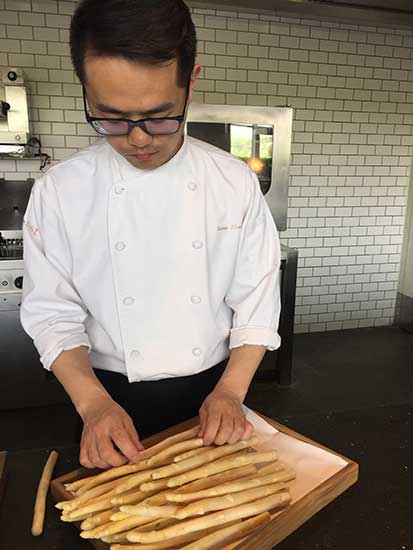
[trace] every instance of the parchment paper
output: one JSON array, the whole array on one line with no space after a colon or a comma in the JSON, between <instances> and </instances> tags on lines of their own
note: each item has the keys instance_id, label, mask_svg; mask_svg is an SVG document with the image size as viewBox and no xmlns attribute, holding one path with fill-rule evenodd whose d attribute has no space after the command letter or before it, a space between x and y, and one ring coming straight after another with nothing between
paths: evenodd
<instances>
[{"instance_id":1,"label":"parchment paper","mask_svg":"<svg viewBox=\"0 0 413 550\"><path fill-rule=\"evenodd\" d=\"M261 450L277 450L279 453L279 460L286 463L286 465L294 469L296 473L296 480L289 483L292 502L293 503L302 498L326 480L345 467L349 463L334 454L289 436L280 432L255 413L246 407L244 407L247 419L252 423L259 441L255 448Z\"/></svg>"}]
</instances>

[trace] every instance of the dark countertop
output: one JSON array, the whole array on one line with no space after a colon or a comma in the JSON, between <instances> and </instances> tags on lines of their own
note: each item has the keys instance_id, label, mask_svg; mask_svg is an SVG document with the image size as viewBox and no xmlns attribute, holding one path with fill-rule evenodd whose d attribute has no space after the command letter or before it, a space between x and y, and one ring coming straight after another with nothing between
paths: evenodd
<instances>
[{"instance_id":1,"label":"dark countertop","mask_svg":"<svg viewBox=\"0 0 413 550\"><path fill-rule=\"evenodd\" d=\"M293 385L284 388L271 381L253 383L247 397L247 405L319 443L357 462L360 466L359 481L278 545L276 550L413 550L413 419L413 336L394 327L373 328L294 335ZM44 534L36 539L30 533L35 494L39 478L51 447L59 451L60 455L55 471L55 477L78 467L79 419L54 380L46 379L29 345L23 345L21 336L7 318L7 323L0 328L0 449L8 449L8 481L4 498L0 505L0 550L91 550L90 544L79 537L77 529L60 521L58 512L49 498ZM18 337L14 346L10 343L15 333Z\"/></svg>"},{"instance_id":2,"label":"dark countertop","mask_svg":"<svg viewBox=\"0 0 413 550\"><path fill-rule=\"evenodd\" d=\"M358 462L360 466L360 481L340 496L277 546L277 550L347 550L351 547L355 549L394 550L409 550L413 548L412 505L411 492L413 485L413 473L412 448L413 410L409 404L390 407L369 409L353 412L346 411L330 414L316 414L289 420L283 423L295 430ZM0 548L10 550L86 550L92 548L87 541L80 539L76 527L60 522L58 513L49 497L44 533L41 537L33 538L30 533L34 498L40 473L51 449L34 449L10 452L8 456L8 480L4 497L0 507ZM54 477L75 469L78 465L78 446L56 447L60 454Z\"/></svg>"}]
</instances>

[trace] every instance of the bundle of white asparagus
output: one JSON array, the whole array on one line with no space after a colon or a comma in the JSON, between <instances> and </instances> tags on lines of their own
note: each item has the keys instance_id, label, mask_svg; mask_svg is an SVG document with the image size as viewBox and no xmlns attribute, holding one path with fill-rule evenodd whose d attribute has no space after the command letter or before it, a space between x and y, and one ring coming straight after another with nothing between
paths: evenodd
<instances>
[{"instance_id":1,"label":"bundle of white asparagus","mask_svg":"<svg viewBox=\"0 0 413 550\"><path fill-rule=\"evenodd\" d=\"M278 511L288 505L291 499L287 483L295 478L295 473L285 465L279 462L276 451L258 452L253 448L257 441L256 437L233 444L205 447L201 438L197 438L199 425L191 429L168 438L142 452L140 462L110 469L101 473L67 484L66 488L75 498L57 503L56 507L62 511L61 519L66 522L81 522L81 537L87 539L98 539L111 544L110 550L160 550L164 549L197 550L220 550L230 543L240 540L257 528L270 520L270 511Z\"/></svg>"}]
</instances>

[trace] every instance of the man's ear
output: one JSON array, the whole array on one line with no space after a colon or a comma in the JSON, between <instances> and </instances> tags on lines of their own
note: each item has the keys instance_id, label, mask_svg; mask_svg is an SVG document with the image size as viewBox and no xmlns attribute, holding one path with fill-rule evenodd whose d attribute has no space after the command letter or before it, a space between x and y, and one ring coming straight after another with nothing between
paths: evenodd
<instances>
[{"instance_id":1,"label":"man's ear","mask_svg":"<svg viewBox=\"0 0 413 550\"><path fill-rule=\"evenodd\" d=\"M201 65L197 64L196 64L191 75L190 89L189 94L189 103L191 103L194 89L196 81L200 74L202 69Z\"/></svg>"}]
</instances>

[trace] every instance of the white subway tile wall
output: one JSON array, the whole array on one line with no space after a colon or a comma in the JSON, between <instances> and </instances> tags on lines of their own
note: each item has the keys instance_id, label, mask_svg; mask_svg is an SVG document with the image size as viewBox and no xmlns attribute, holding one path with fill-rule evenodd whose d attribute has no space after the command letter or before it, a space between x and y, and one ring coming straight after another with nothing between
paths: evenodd
<instances>
[{"instance_id":1,"label":"white subway tile wall","mask_svg":"<svg viewBox=\"0 0 413 550\"><path fill-rule=\"evenodd\" d=\"M191 7L199 38L199 61L204 67L194 100L203 103L276 106L292 105L294 113L288 230L281 234L282 242L299 250L296 316L296 332L319 331L392 324L394 315L413 141L413 35L411 31L314 21L263 13L246 13L217 9L212 5L207 9ZM12 65L24 68L29 90L30 116L33 133L41 138L44 150L56 162L95 140L97 136L84 121L80 86L71 67L68 43L68 29L76 1L48 0L0 0L0 65ZM39 163L35 161L0 160L0 176L13 179L39 175Z\"/></svg>"}]
</instances>

